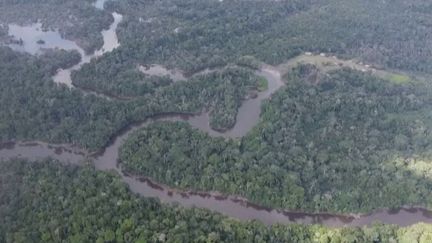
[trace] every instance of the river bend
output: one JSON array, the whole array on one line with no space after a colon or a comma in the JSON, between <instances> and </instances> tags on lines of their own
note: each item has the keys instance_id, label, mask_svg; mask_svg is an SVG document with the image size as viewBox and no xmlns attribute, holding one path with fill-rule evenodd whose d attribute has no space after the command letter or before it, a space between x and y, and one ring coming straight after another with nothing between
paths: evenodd
<instances>
[{"instance_id":1,"label":"river bend","mask_svg":"<svg viewBox=\"0 0 432 243\"><path fill-rule=\"evenodd\" d=\"M81 149L67 145L52 145L41 142L15 142L0 144L0 160L6 160L14 158L24 158L32 161L44 159L49 157L58 160L63 163L80 164L92 160L96 169L106 171L116 171L129 186L130 190L143 196L157 198L166 203L177 203L185 207L197 207L209 209L240 220L258 220L268 225L279 223L323 224L331 227L350 226L360 226L369 225L377 221L384 223L406 226L421 222L432 223L432 212L419 208L401 208L397 210L381 210L365 215L342 215L322 213L309 213L271 209L248 202L246 199L234 196L226 196L216 192L202 192L180 191L157 183L148 178L139 178L125 174L117 166L119 149L130 134L139 129L153 122L162 121L178 121L187 122L193 127L207 133L212 136L221 136L227 138L239 138L247 134L259 121L262 102L283 86L280 68L264 65L256 74L267 79L269 84L267 90L259 93L256 98L245 100L238 111L235 127L225 132L220 132L212 130L209 124L209 118L207 113L196 115L186 115L174 114L154 117L138 125L132 126L115 137L112 142L101 153L91 154ZM117 26L122 19L121 14L113 13L114 21L108 30L101 31L105 41L103 47L92 55L85 55L83 50L72 42L65 40L64 44L68 45L68 49L77 49L83 57L80 63L68 69L60 70L53 78L56 83L62 83L72 88L72 83L70 75L72 70L78 70L83 64L88 63L92 59L111 51L119 45L117 37L115 33ZM105 0L99 0L95 3L95 7L102 9ZM23 31L25 27L13 26L13 31L18 32ZM57 38L54 33L47 32L53 38Z\"/></svg>"},{"instance_id":2,"label":"river bend","mask_svg":"<svg viewBox=\"0 0 432 243\"><path fill-rule=\"evenodd\" d=\"M91 154L81 149L64 145L52 145L40 142L20 142L3 144L0 148L0 160L5 160L13 158L25 158L31 160L39 160L44 158L51 157L64 163L81 164L86 161L93 161L95 168L104 171L116 171L129 186L130 190L145 197L157 198L166 203L177 203L182 206L205 208L241 220L257 220L269 225L279 223L323 224L331 227L350 226L360 226L369 225L377 221L405 226L421 222L432 223L432 212L419 208L402 208L398 210L382 210L366 215L342 215L322 213L309 213L271 209L248 202L246 199L234 196L226 196L216 192L200 192L180 191L157 183L147 178L139 178L125 174L117 167L119 149L131 133L153 122L164 121L177 121L188 122L191 126L214 136L222 136L228 138L242 137L259 122L261 102L269 97L283 85L280 72L273 68L263 67L257 74L266 78L269 83L269 90L259 93L257 98L245 100L239 110L235 126L230 130L224 133L215 131L210 128L207 114L193 115L183 115L177 114L158 116L150 119L140 124L130 127L113 139L112 143L105 148L103 152L96 154Z\"/></svg>"}]
</instances>

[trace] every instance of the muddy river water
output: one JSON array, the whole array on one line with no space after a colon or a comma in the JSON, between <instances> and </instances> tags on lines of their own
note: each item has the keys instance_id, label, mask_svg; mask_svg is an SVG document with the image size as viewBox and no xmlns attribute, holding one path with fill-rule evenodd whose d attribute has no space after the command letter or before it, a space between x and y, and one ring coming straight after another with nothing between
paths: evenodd
<instances>
[{"instance_id":1,"label":"muddy river water","mask_svg":"<svg viewBox=\"0 0 432 243\"><path fill-rule=\"evenodd\" d=\"M119 149L130 134L150 123L164 120L187 122L193 127L205 132L212 136L220 136L228 138L236 138L244 136L259 122L262 102L283 86L280 69L269 66L264 66L257 74L268 79L268 90L259 93L257 98L245 100L239 109L235 126L228 131L223 133L215 131L210 128L208 114L204 113L199 115L184 115L174 114L155 117L135 126L130 127L116 136L108 146L101 152L95 155L81 149L65 145L52 145L41 142L21 142L7 143L0 145L0 161L18 157L33 160L38 160L50 157L64 163L81 164L86 161L92 161L96 169L116 171L129 186L132 191L146 197L152 197L157 198L166 203L177 203L185 207L196 207L209 209L240 220L258 220L268 225L282 223L322 224L333 227L344 226L357 226L368 225L377 221L405 226L420 222L432 223L432 212L419 208L401 208L397 210L381 210L365 215L341 215L322 213L309 213L279 210L262 207L249 202L245 199L234 196L226 196L216 192L192 192L180 191L157 183L147 178L137 178L133 176L123 174L117 164ZM70 69L60 70L54 77L54 82L63 83L71 87L70 72L79 68L90 60L114 49L119 45L115 32L118 24L122 19L121 14L113 13L114 21L108 30L103 30L104 44L102 49L89 56L73 42L62 39L56 31L41 32L39 24L26 27L11 25L9 29L14 36L25 40L23 47L16 47L33 54L37 53L39 45L34 43L39 39L44 40L45 46L51 48L55 47L78 50L82 55L82 61ZM94 6L102 9L105 0L98 0Z\"/></svg>"},{"instance_id":2,"label":"muddy river water","mask_svg":"<svg viewBox=\"0 0 432 243\"><path fill-rule=\"evenodd\" d=\"M23 158L34 160L51 157L65 163L81 164L85 161L93 161L96 169L106 171L116 171L129 186L132 191L146 197L152 197L157 198L166 203L177 203L185 207L196 207L209 209L240 220L258 220L268 225L280 223L322 224L333 227L344 226L357 226L368 225L376 221L404 226L420 222L432 223L432 213L426 210L418 208L402 208L398 210L382 210L366 215L341 215L322 213L308 213L270 209L249 202L245 199L233 196L225 196L216 192L192 192L180 191L157 183L147 178L138 178L122 173L117 164L119 149L130 134L152 122L165 121L178 121L187 122L192 126L213 136L221 136L229 138L242 137L259 122L261 102L269 97L283 85L279 72L268 67L261 70L257 74L267 78L269 82L269 90L259 93L258 98L245 100L239 110L236 125L230 130L224 133L213 131L208 124L208 118L206 114L198 115L184 115L174 114L155 117L135 126L130 127L115 137L112 142L100 153L92 155L83 150L65 145L51 145L40 142L27 143L23 142L4 144L0 149L0 159Z\"/></svg>"}]
</instances>

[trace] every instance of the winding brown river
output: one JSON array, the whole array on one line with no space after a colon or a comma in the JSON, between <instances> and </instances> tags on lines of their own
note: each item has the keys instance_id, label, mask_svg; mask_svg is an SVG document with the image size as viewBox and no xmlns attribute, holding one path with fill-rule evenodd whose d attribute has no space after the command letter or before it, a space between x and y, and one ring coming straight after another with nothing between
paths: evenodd
<instances>
[{"instance_id":1,"label":"winding brown river","mask_svg":"<svg viewBox=\"0 0 432 243\"><path fill-rule=\"evenodd\" d=\"M0 144L0 160L6 160L14 158L25 158L31 160L39 160L50 157L64 163L81 164L87 161L93 161L95 168L102 171L111 170L116 171L129 186L132 191L146 197L152 197L157 198L166 203L177 203L185 207L197 207L209 209L240 220L258 220L268 225L282 223L323 224L329 226L359 226L368 225L377 221L405 226L421 222L432 223L432 212L419 208L403 208L396 210L381 210L370 214L357 216L320 213L309 213L290 211L285 211L267 208L249 202L245 199L233 196L225 196L215 192L189 192L179 191L157 183L145 178L136 178L132 176L123 174L117 165L119 149L130 134L150 123L164 120L188 122L191 126L207 133L212 136L220 136L228 138L237 138L246 135L259 121L262 101L268 98L283 85L280 68L274 68L270 66L264 66L257 74L267 79L269 83L268 90L259 93L257 98L245 100L239 109L235 126L230 130L223 133L215 131L210 128L208 114L204 113L199 115L167 115L150 119L138 125L131 127L117 136L102 152L96 155L90 155L87 151L66 145L52 145L41 142L21 142ZM84 59L78 64L70 69L60 70L54 78L54 82L63 83L71 87L70 72L79 68L85 63L107 51L111 51L119 45L115 31L122 18L119 14L113 13L114 22L109 29L102 32L105 43L103 48L90 56L85 56L83 50L79 50ZM94 6L103 9L104 0L98 0ZM72 45L72 49L77 47Z\"/></svg>"},{"instance_id":2,"label":"winding brown river","mask_svg":"<svg viewBox=\"0 0 432 243\"><path fill-rule=\"evenodd\" d=\"M136 178L132 176L123 174L117 165L118 153L119 149L130 134L150 123L164 120L188 122L192 126L214 136L220 136L232 138L242 137L259 122L261 102L269 97L283 85L279 72L269 67L265 67L257 73L269 80L269 90L259 93L258 98L245 100L239 110L236 125L230 130L224 133L217 132L210 128L207 114L197 115L167 115L150 119L143 123L132 127L117 136L110 145L97 155L90 155L85 151L65 145L51 145L40 142L23 142L4 144L0 149L0 161L18 157L33 160L39 160L44 158L51 157L64 163L81 164L85 161L92 160L96 169L105 171L109 170L116 171L129 186L132 191L146 197L152 197L157 198L166 203L177 203L185 207L196 207L209 209L240 220L258 220L268 225L280 223L322 224L333 227L344 226L359 226L368 225L377 221L405 226L421 222L432 223L432 213L426 210L418 208L402 208L396 211L382 210L366 215L355 216L320 213L308 213L278 210L266 208L249 202L245 199L233 196L225 196L215 192L187 192L179 191L157 183L145 178Z\"/></svg>"}]
</instances>

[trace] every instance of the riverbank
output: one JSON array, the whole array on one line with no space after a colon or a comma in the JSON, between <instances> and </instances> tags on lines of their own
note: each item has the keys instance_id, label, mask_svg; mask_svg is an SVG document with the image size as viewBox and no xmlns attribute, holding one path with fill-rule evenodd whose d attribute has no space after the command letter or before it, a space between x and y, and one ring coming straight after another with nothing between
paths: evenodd
<instances>
[{"instance_id":1,"label":"riverbank","mask_svg":"<svg viewBox=\"0 0 432 243\"><path fill-rule=\"evenodd\" d=\"M206 113L200 114L164 114L155 116L140 124L130 126L118 133L104 150L98 153L83 152L67 145L57 146L39 142L33 143L27 142L10 144L0 151L0 158L6 160L16 157L34 160L51 157L65 163L79 164L91 160L96 169L104 171L116 171L128 185L130 190L143 196L157 198L166 203L176 203L186 207L196 207L205 208L242 220L257 220L269 225L280 223L321 224L333 227L370 225L377 220L386 223L404 226L420 222L432 222L431 213L425 209L417 208L401 208L396 214L394 210L379 210L366 215L352 214L346 215L323 213L312 213L274 209L263 207L237 196L230 196L215 192L205 192L183 191L168 187L144 177L136 177L129 174L124 174L118 166L118 157L119 149L127 138L135 131L146 126L151 123L161 121L176 121L187 122L192 126L214 136L222 136L228 138L242 137L259 122L261 102L268 98L283 85L280 72L275 68L267 67L261 69L258 73L269 80L269 88L265 91L260 93L256 99L245 100L239 110L236 124L232 130L226 133L219 133L210 129Z\"/></svg>"},{"instance_id":2,"label":"riverbank","mask_svg":"<svg viewBox=\"0 0 432 243\"><path fill-rule=\"evenodd\" d=\"M157 198L162 202L171 204L175 203L187 208L195 207L208 209L241 220L257 220L267 225L280 224L288 224L292 223L309 225L312 224L319 224L331 227L350 227L371 225L377 221L388 224L395 224L401 226L408 226L421 222L432 223L432 212L424 208L408 207L404 207L397 209L385 209L377 210L368 214L352 214L312 213L296 211L273 209L253 203L242 197L225 195L218 192L207 192L183 191L160 184L148 178L142 177L136 177L127 173L122 173L120 168L117 166L118 150L126 138L134 130L130 130L122 137L117 138L112 145L107 148L103 154L96 155L91 155L79 150L62 146L55 146L39 142L30 143L30 142L13 144L9 143L1 147L0 154L0 160L8 160L14 158L21 158L31 160L40 160L50 157L66 164L70 163L78 165L82 165L92 160L96 169L104 171L113 171L121 176L122 180L128 185L131 191L147 198Z\"/></svg>"}]
</instances>

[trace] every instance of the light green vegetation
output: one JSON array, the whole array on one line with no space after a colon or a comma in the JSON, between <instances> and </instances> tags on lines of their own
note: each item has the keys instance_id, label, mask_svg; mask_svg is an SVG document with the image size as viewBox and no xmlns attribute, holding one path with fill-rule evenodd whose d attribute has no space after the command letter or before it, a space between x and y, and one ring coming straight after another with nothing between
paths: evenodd
<instances>
[{"instance_id":1,"label":"light green vegetation","mask_svg":"<svg viewBox=\"0 0 432 243\"><path fill-rule=\"evenodd\" d=\"M258 91L264 91L268 89L268 80L263 77L260 77L258 80Z\"/></svg>"},{"instance_id":2,"label":"light green vegetation","mask_svg":"<svg viewBox=\"0 0 432 243\"><path fill-rule=\"evenodd\" d=\"M411 80L409 76L402 74L389 74L384 78L389 80L391 80L390 81L398 84L402 84L410 82Z\"/></svg>"},{"instance_id":3,"label":"light green vegetation","mask_svg":"<svg viewBox=\"0 0 432 243\"><path fill-rule=\"evenodd\" d=\"M392 70L381 70L377 69L373 66L366 64L354 59L341 59L335 56L324 56L312 54L307 55L303 54L288 60L288 61L277 66L278 70L283 73L287 73L299 65L309 64L313 65L323 72L328 72L343 68L348 68L367 73L369 73L380 78L399 84L407 83L419 79L424 80L428 79L425 77L419 77L422 75L418 74L415 78L411 78L407 73L391 71Z\"/></svg>"}]
</instances>

